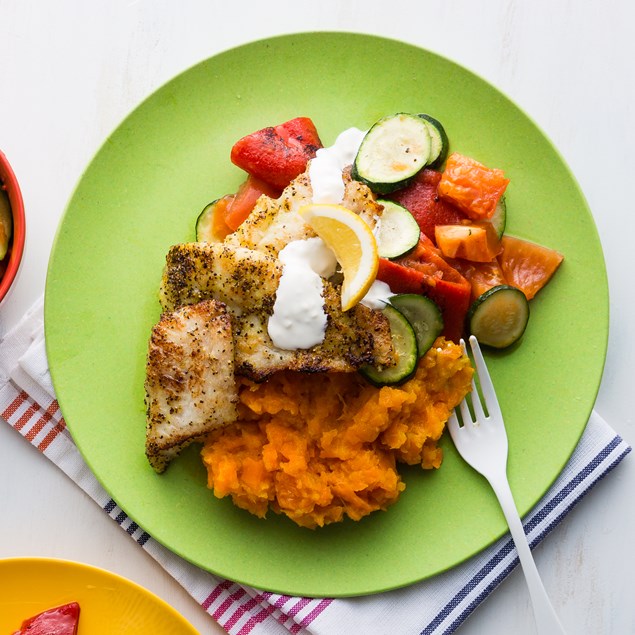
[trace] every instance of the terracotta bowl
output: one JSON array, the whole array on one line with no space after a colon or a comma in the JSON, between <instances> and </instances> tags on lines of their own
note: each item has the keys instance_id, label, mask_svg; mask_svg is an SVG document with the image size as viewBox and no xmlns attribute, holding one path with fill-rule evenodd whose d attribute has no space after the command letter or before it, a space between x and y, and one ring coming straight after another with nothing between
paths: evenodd
<instances>
[{"instance_id":1,"label":"terracotta bowl","mask_svg":"<svg viewBox=\"0 0 635 635\"><path fill-rule=\"evenodd\" d=\"M22 195L17 179L4 153L0 150L0 187L7 193L12 215L12 236L9 243L9 250L4 258L0 263L0 304L2 303L15 280L23 256L26 230L24 206Z\"/></svg>"}]
</instances>

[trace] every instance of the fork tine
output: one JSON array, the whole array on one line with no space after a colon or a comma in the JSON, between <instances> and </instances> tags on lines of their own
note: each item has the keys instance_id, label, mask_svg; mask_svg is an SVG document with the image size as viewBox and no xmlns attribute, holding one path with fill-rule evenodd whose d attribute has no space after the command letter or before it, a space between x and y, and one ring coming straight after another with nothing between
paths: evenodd
<instances>
[{"instance_id":1,"label":"fork tine","mask_svg":"<svg viewBox=\"0 0 635 635\"><path fill-rule=\"evenodd\" d=\"M446 424L451 435L454 436L458 432L460 427L458 419L454 410L453 411L448 419Z\"/></svg>"},{"instance_id":2,"label":"fork tine","mask_svg":"<svg viewBox=\"0 0 635 635\"><path fill-rule=\"evenodd\" d=\"M463 426L470 424L474 425L474 421L472 417L467 399L466 400L465 396L458 406L460 410L462 422ZM465 342L461 337L460 343L464 354L467 355L467 350ZM476 385L473 378L471 384L472 394L475 394L476 390ZM454 411L456 413L456 407ZM458 419L457 421L457 427L458 425Z\"/></svg>"},{"instance_id":3,"label":"fork tine","mask_svg":"<svg viewBox=\"0 0 635 635\"><path fill-rule=\"evenodd\" d=\"M476 422L484 421L487 417L481 401L481 398L475 383L473 379L472 390L470 394L475 417L474 418ZM480 373L479 375L479 381L480 379Z\"/></svg>"},{"instance_id":4,"label":"fork tine","mask_svg":"<svg viewBox=\"0 0 635 635\"><path fill-rule=\"evenodd\" d=\"M471 335L469 339L475 363L481 389L487 410L490 417L495 416L501 416L499 404L493 384L476 336ZM473 391L473 403L475 410L480 409L477 418L484 415L480 401L478 397L474 398L474 389Z\"/></svg>"},{"instance_id":5,"label":"fork tine","mask_svg":"<svg viewBox=\"0 0 635 635\"><path fill-rule=\"evenodd\" d=\"M478 368L477 371L473 376L471 382L471 388L470 397L474 413L474 419L473 421L474 425L478 425L479 421L483 421L486 417L477 387L476 382L476 377L478 374ZM467 350L464 339L461 339L461 344L465 355L467 355ZM466 398L461 405L467 410L468 409L467 400ZM471 338L469 343L472 345Z\"/></svg>"},{"instance_id":6,"label":"fork tine","mask_svg":"<svg viewBox=\"0 0 635 635\"><path fill-rule=\"evenodd\" d=\"M464 426L470 424L474 425L474 421L472 417L472 413L470 411L467 399L465 398L460 402L459 407L460 409L462 422Z\"/></svg>"}]
</instances>

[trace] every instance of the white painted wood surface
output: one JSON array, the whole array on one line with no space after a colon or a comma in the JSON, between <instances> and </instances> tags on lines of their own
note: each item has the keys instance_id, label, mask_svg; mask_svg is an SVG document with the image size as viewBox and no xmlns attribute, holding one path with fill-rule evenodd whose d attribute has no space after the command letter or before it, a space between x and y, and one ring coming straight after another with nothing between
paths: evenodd
<instances>
[{"instance_id":1,"label":"white painted wood surface","mask_svg":"<svg viewBox=\"0 0 635 635\"><path fill-rule=\"evenodd\" d=\"M635 145L635 82L633 74L635 7L630 0L550 1L391 0L232 3L209 0L113 0L109 2L0 0L0 147L10 159L24 190L29 229L24 266L9 301L0 308L0 334L12 326L43 291L48 257L58 222L74 187L94 152L128 112L168 79L202 59L247 41L284 33L318 30L356 31L400 39L436 51L478 73L516 101L552 139L574 172L591 206L605 252L611 295L611 321L608 356L596 410L631 443L635 440L632 408L635 308L633 296ZM172 579L73 484L4 424L0 428L0 556L41 555L79 560L113 570L149 588L181 611L203 633L223 632ZM635 559L635 464L628 457L536 551L537 564L567 631L572 634L635 634L635 593L632 582ZM523 579L516 571L458 632L462 635L532 635L536 632Z\"/></svg>"}]
</instances>

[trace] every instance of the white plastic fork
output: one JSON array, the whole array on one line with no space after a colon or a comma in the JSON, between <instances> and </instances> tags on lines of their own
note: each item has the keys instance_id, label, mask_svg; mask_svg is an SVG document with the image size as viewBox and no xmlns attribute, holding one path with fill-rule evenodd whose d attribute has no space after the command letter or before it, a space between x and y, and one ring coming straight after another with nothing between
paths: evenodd
<instances>
[{"instance_id":1,"label":"white plastic fork","mask_svg":"<svg viewBox=\"0 0 635 635\"><path fill-rule=\"evenodd\" d=\"M564 635L564 630L547 595L537 569L512 495L507 476L508 442L503 418L493 385L476 337L469 338L485 408L481 402L474 379L472 383L471 397L473 417L465 398L459 405L462 422L461 427L455 410L448 420L448 429L458 451L465 461L488 480L497 497L509 527L528 587L538 631L542 635ZM465 344L462 340L462 345L465 351Z\"/></svg>"}]
</instances>

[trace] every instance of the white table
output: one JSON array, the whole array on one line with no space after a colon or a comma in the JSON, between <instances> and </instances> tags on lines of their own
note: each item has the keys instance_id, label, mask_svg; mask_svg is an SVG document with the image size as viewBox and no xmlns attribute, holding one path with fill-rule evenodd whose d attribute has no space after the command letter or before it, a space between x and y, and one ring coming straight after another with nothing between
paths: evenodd
<instances>
[{"instance_id":1,"label":"white table","mask_svg":"<svg viewBox=\"0 0 635 635\"><path fill-rule=\"evenodd\" d=\"M482 3L465 0L273 1L252 4L201 0L179 2L138 0L31 2L0 0L0 148L8 155L21 183L27 209L28 235L24 265L10 300L0 308L0 334L15 324L44 289L47 262L56 227L76 182L99 145L130 110L167 80L202 59L248 41L282 33L317 30L349 30L392 37L439 52L483 76L517 102L553 140L576 175L592 209L605 252L611 295L610 339L605 372L596 409L626 440L635 441L632 407L635 309L633 286L635 219L632 194L635 181L634 73L635 45L632 34L635 10L631 0L598 0L577 2L498 0ZM221 633L220 629L170 577L86 496L56 468L3 423L0 430L0 557L41 555L82 561L120 573L155 592L181 611L202 633ZM631 567L635 566L635 465L631 458L595 489L535 553L546 586L569 634L635 633L635 607ZM459 630L460 634L527 635L535 633L527 592L518 570Z\"/></svg>"}]
</instances>

